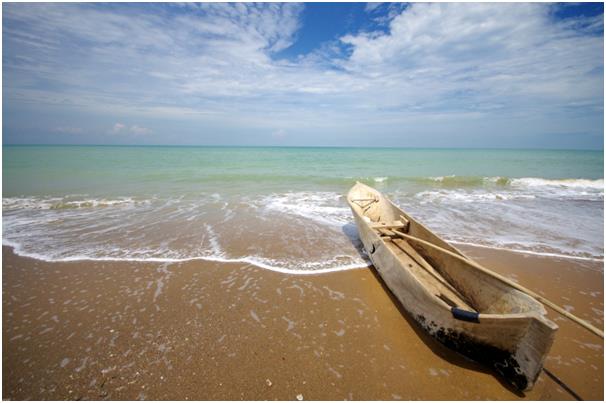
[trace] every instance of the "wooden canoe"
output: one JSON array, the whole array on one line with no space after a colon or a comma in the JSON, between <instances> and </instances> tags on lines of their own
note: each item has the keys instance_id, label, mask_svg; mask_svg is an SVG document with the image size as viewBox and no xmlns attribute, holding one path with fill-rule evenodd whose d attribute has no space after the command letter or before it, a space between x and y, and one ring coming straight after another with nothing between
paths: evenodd
<instances>
[{"instance_id":1,"label":"wooden canoe","mask_svg":"<svg viewBox=\"0 0 606 403\"><path fill-rule=\"evenodd\" d=\"M359 182L348 192L347 200L354 216L363 245L377 271L391 291L410 315L432 336L447 346L476 361L489 365L522 392L532 388L542 368L544 360L553 342L557 326L545 317L546 311L543 305L528 295L478 269L478 265L404 212L378 191Z\"/></svg>"}]
</instances>

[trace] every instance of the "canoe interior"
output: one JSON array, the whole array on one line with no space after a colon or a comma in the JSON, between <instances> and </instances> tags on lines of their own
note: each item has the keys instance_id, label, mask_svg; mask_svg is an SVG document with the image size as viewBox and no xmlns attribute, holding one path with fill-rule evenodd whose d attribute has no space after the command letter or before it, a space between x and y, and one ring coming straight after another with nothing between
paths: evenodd
<instances>
[{"instance_id":1,"label":"canoe interior","mask_svg":"<svg viewBox=\"0 0 606 403\"><path fill-rule=\"evenodd\" d=\"M484 314L499 314L503 315L520 314L543 316L547 313L542 304L529 296L497 280L460 260L413 241L408 241L400 238L391 230L394 229L425 240L459 255L464 256L460 251L437 236L396 206L382 194L360 182L348 193L348 200L359 224L366 225L366 229L374 232L379 240L397 256L403 269L412 273L428 292L449 305Z\"/></svg>"},{"instance_id":2,"label":"canoe interior","mask_svg":"<svg viewBox=\"0 0 606 403\"><path fill-rule=\"evenodd\" d=\"M407 269L422 283L429 292L446 302L450 306L463 308L470 311L474 311L474 309L460 292L456 289L436 270L405 240L392 238L387 236L382 238L386 245L398 258Z\"/></svg>"}]
</instances>

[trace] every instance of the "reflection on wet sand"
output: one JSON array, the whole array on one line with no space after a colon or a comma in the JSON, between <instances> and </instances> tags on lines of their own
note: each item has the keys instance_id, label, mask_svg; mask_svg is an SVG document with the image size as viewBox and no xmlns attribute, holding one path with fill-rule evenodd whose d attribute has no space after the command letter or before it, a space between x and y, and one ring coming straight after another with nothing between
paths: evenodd
<instances>
[{"instance_id":1,"label":"reflection on wet sand","mask_svg":"<svg viewBox=\"0 0 606 403\"><path fill-rule=\"evenodd\" d=\"M543 373L532 391L524 395L518 394L487 369L447 349L424 334L397 305L371 269L302 276L272 272L250 265L197 261L178 263L92 262L49 263L15 256L9 248L3 247L3 383L5 399L295 399L300 395L302 399L575 399L574 393L584 399L603 399L603 341L552 312L549 316L561 326L545 366L549 374ZM599 326L603 325L603 263L543 258L470 247L465 251L480 262L560 303L569 305L573 312Z\"/></svg>"}]
</instances>

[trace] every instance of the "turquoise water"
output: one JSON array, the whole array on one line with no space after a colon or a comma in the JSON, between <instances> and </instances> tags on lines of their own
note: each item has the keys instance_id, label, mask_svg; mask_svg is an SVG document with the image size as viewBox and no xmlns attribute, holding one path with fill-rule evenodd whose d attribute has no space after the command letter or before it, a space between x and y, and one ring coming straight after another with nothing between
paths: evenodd
<instances>
[{"instance_id":1,"label":"turquoise water","mask_svg":"<svg viewBox=\"0 0 606 403\"><path fill-rule=\"evenodd\" d=\"M376 187L443 236L452 241L542 253L600 259L603 255L603 151L314 148L227 147L3 146L3 243L14 245L19 252L49 260L90 259L170 259L209 258L244 261L282 270L329 270L359 266L366 264L343 195L358 180ZM293 231L299 236L282 236L284 230Z\"/></svg>"},{"instance_id":2,"label":"turquoise water","mask_svg":"<svg viewBox=\"0 0 606 403\"><path fill-rule=\"evenodd\" d=\"M197 191L201 188L214 187L251 186L272 189L313 186L328 190L345 190L354 179L369 180L386 176L391 184L417 184L429 177L456 175L472 181L468 185L477 184L484 177L504 177L511 178L532 177L552 179L576 178L599 179L603 178L603 151L474 150L430 149L293 148L203 147L26 146L4 146L4 196L31 195L60 195L72 192L104 195L121 194L127 190L147 194Z\"/></svg>"}]
</instances>

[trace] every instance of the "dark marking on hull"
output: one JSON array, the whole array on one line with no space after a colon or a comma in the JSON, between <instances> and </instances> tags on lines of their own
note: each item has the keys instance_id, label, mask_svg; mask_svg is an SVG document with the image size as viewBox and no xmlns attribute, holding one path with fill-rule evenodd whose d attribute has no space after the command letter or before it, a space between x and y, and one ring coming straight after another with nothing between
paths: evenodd
<instances>
[{"instance_id":1,"label":"dark marking on hull","mask_svg":"<svg viewBox=\"0 0 606 403\"><path fill-rule=\"evenodd\" d=\"M427 323L424 315L419 315L415 318L427 332L441 343L475 361L491 367L515 387L521 391L526 390L529 384L529 378L522 370L518 362L515 358L512 353L478 341L465 334L452 329L438 328L436 322ZM536 378L531 380L533 384Z\"/></svg>"}]
</instances>

